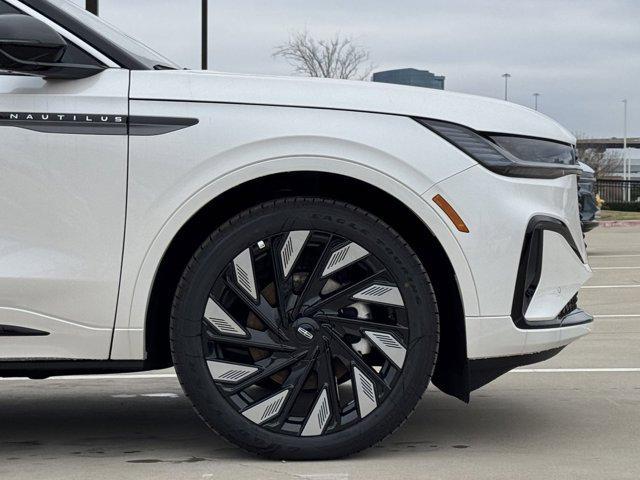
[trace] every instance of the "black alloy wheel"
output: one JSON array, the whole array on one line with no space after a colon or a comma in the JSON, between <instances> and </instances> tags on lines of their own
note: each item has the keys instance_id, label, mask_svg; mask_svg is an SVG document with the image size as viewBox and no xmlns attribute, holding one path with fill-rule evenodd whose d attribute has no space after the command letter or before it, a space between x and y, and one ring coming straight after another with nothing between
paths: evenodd
<instances>
[{"instance_id":1,"label":"black alloy wheel","mask_svg":"<svg viewBox=\"0 0 640 480\"><path fill-rule=\"evenodd\" d=\"M249 451L276 458L329 458L347 455L377 442L398 426L412 411L428 383L434 365L438 343L438 319L435 298L422 264L400 236L375 217L353 206L322 199L296 198L265 203L240 214L216 230L194 255L177 289L172 315L172 345L177 373L185 390L203 419L216 431Z\"/></svg>"}]
</instances>

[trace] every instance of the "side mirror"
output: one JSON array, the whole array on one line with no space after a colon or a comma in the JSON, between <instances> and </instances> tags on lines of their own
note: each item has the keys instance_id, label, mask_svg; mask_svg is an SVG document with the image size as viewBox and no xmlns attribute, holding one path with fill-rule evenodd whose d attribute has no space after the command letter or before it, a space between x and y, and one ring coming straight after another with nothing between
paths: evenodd
<instances>
[{"instance_id":1,"label":"side mirror","mask_svg":"<svg viewBox=\"0 0 640 480\"><path fill-rule=\"evenodd\" d=\"M47 79L77 79L89 77L100 72L104 69L98 66L60 63L68 46L64 38L58 34L55 30L43 22L28 15L14 14L2 14L0 18L0 71L4 72L43 77Z\"/></svg>"}]
</instances>

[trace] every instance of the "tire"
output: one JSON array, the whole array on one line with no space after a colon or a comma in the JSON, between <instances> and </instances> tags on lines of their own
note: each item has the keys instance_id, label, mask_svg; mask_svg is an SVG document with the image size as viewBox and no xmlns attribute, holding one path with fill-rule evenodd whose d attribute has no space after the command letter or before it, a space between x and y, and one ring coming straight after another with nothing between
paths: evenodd
<instances>
[{"instance_id":1,"label":"tire","mask_svg":"<svg viewBox=\"0 0 640 480\"><path fill-rule=\"evenodd\" d=\"M439 337L439 322L436 300L428 277L417 255L395 231L373 215L349 204L325 199L296 197L267 202L242 212L215 230L192 256L177 287L171 315L171 346L175 368L183 389L206 424L229 441L257 455L278 459L327 459L347 456L377 443L401 425L415 407L426 388L436 360Z\"/></svg>"}]
</instances>

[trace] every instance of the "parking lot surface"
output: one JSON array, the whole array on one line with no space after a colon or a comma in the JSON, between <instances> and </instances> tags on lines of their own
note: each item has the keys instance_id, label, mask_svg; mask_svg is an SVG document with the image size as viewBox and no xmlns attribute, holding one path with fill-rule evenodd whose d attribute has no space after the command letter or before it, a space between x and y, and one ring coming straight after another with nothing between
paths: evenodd
<instances>
[{"instance_id":1,"label":"parking lot surface","mask_svg":"<svg viewBox=\"0 0 640 480\"><path fill-rule=\"evenodd\" d=\"M640 448L640 228L598 228L586 236L594 276L580 293L580 306L596 316L592 334L570 346L552 360L512 372L474 393L468 406L430 387L409 422L380 445L348 459L328 462L279 462L259 460L243 453L208 431L192 411L171 371L129 376L64 378L35 381L7 379L0 382L0 479L135 479L144 478L199 479L269 479L273 478L352 479L420 478L457 479L537 478L640 479L640 465L637 459Z\"/></svg>"}]
</instances>

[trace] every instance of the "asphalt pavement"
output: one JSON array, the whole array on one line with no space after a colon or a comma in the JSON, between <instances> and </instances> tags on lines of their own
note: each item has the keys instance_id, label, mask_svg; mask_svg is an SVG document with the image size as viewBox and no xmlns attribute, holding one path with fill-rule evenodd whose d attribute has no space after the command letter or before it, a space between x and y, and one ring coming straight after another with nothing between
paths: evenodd
<instances>
[{"instance_id":1,"label":"asphalt pavement","mask_svg":"<svg viewBox=\"0 0 640 480\"><path fill-rule=\"evenodd\" d=\"M232 446L207 430L191 409L171 371L113 377L91 376L42 380L0 380L0 479L228 479L379 479L418 478L441 479L553 479L560 478L601 479L639 479L640 440L640 228L600 228L586 235L594 276L580 293L580 306L596 315L592 334L571 345L553 359L508 374L474 393L469 406L429 388L409 422L381 444L348 459L328 462L277 462L257 459Z\"/></svg>"}]
</instances>

